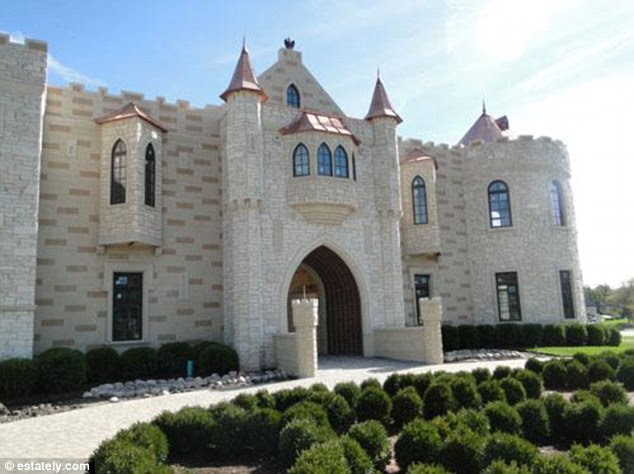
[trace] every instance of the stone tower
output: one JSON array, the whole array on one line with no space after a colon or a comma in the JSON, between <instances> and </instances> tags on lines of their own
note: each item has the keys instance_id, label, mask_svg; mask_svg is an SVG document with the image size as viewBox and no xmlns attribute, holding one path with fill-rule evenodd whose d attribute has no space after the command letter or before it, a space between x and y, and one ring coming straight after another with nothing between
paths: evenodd
<instances>
[{"instance_id":1,"label":"stone tower","mask_svg":"<svg viewBox=\"0 0 634 474\"><path fill-rule=\"evenodd\" d=\"M8 357L32 357L35 302L35 282L37 253L38 211L40 180L40 160L45 94L47 43L27 39L24 45L11 43L7 35L0 35L0 160L3 170L0 176L0 359Z\"/></svg>"}]
</instances>

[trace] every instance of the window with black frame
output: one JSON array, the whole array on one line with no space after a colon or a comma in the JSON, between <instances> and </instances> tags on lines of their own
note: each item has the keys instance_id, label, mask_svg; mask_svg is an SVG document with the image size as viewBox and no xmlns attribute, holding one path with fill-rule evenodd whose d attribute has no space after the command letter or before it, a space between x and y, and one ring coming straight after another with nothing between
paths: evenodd
<instances>
[{"instance_id":1,"label":"window with black frame","mask_svg":"<svg viewBox=\"0 0 634 474\"><path fill-rule=\"evenodd\" d=\"M417 319L418 324L422 324L419 303L419 298L429 298L431 294L430 289L430 280L431 278L429 274L414 274L415 298L415 303Z\"/></svg>"},{"instance_id":2,"label":"window with black frame","mask_svg":"<svg viewBox=\"0 0 634 474\"><path fill-rule=\"evenodd\" d=\"M137 272L129 272L125 273L115 272L113 276L112 324L112 341L133 341L142 339L142 321L143 299L143 273Z\"/></svg>"},{"instance_id":3,"label":"window with black frame","mask_svg":"<svg viewBox=\"0 0 634 474\"><path fill-rule=\"evenodd\" d=\"M414 224L428 224L428 219L426 193L426 187L425 182L422 177L416 176L412 182L412 195Z\"/></svg>"},{"instance_id":4,"label":"window with black frame","mask_svg":"<svg viewBox=\"0 0 634 474\"><path fill-rule=\"evenodd\" d=\"M329 148L326 144L321 144L318 150L318 175L331 176L333 175L332 162L332 156L331 152Z\"/></svg>"},{"instance_id":5,"label":"window with black frame","mask_svg":"<svg viewBox=\"0 0 634 474\"><path fill-rule=\"evenodd\" d=\"M551 203L552 219L553 225L558 226L565 226L566 224L564 209L563 197L561 185L558 181L555 180L550 182L550 191Z\"/></svg>"},{"instance_id":6,"label":"window with black frame","mask_svg":"<svg viewBox=\"0 0 634 474\"><path fill-rule=\"evenodd\" d=\"M126 202L126 183L127 151L126 147L123 141L119 139L115 144L112 150L111 161L111 175L110 198L110 204L122 204Z\"/></svg>"},{"instance_id":7,"label":"window with black frame","mask_svg":"<svg viewBox=\"0 0 634 474\"><path fill-rule=\"evenodd\" d=\"M506 183L498 180L491 183L488 188L489 215L490 223L490 227L494 228L507 227L512 226L512 222L510 198L509 189Z\"/></svg>"},{"instance_id":8,"label":"window with black frame","mask_svg":"<svg viewBox=\"0 0 634 474\"><path fill-rule=\"evenodd\" d=\"M292 84L288 86L287 91L287 105L288 105L295 108L299 108L300 106L300 95L298 90L296 86Z\"/></svg>"},{"instance_id":9,"label":"window with black frame","mask_svg":"<svg viewBox=\"0 0 634 474\"><path fill-rule=\"evenodd\" d=\"M338 146L335 150L334 159L335 157L335 177L349 178L348 165L348 159L347 154L342 146Z\"/></svg>"},{"instance_id":10,"label":"window with black frame","mask_svg":"<svg viewBox=\"0 0 634 474\"><path fill-rule=\"evenodd\" d=\"M309 159L309 154L308 150L304 144L298 144L293 153L293 176L307 176L310 174Z\"/></svg>"},{"instance_id":11,"label":"window with black frame","mask_svg":"<svg viewBox=\"0 0 634 474\"><path fill-rule=\"evenodd\" d=\"M152 144L147 145L145 157L145 204L152 207L155 207L155 186L156 166L155 153Z\"/></svg>"},{"instance_id":12,"label":"window with black frame","mask_svg":"<svg viewBox=\"0 0 634 474\"><path fill-rule=\"evenodd\" d=\"M560 283L562 296L563 310L565 319L575 319L574 303L571 272L569 271L560 271Z\"/></svg>"},{"instance_id":13,"label":"window with black frame","mask_svg":"<svg viewBox=\"0 0 634 474\"><path fill-rule=\"evenodd\" d=\"M506 272L504 273L495 273L499 317L500 321L521 321L521 311L517 272Z\"/></svg>"}]
</instances>

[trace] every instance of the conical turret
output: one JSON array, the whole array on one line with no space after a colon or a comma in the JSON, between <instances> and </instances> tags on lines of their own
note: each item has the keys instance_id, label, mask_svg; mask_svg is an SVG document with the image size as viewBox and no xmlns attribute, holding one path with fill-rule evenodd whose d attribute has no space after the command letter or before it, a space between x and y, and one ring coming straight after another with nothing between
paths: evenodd
<instances>
[{"instance_id":1,"label":"conical turret","mask_svg":"<svg viewBox=\"0 0 634 474\"><path fill-rule=\"evenodd\" d=\"M380 117L392 117L399 123L403 122L401 118L393 109L377 70L377 79L371 103L370 108L365 118L367 120L371 120Z\"/></svg>"},{"instance_id":2,"label":"conical turret","mask_svg":"<svg viewBox=\"0 0 634 474\"><path fill-rule=\"evenodd\" d=\"M220 96L225 102L232 93L244 90L251 91L258 93L260 101L263 101L267 99L266 95L259 85L250 61L246 44L244 40L241 53L229 85L225 91Z\"/></svg>"}]
</instances>

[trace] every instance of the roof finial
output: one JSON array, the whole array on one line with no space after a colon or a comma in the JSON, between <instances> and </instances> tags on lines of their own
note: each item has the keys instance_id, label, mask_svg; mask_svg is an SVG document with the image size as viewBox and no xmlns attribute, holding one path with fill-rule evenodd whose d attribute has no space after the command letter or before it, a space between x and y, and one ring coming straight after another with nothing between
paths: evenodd
<instances>
[{"instance_id":1,"label":"roof finial","mask_svg":"<svg viewBox=\"0 0 634 474\"><path fill-rule=\"evenodd\" d=\"M380 69L378 65L377 66L377 80L380 80Z\"/></svg>"},{"instance_id":2,"label":"roof finial","mask_svg":"<svg viewBox=\"0 0 634 474\"><path fill-rule=\"evenodd\" d=\"M486 115L486 107L484 98L483 97L482 104L482 115Z\"/></svg>"},{"instance_id":3,"label":"roof finial","mask_svg":"<svg viewBox=\"0 0 634 474\"><path fill-rule=\"evenodd\" d=\"M289 50L293 50L296 42L289 37L288 37L284 39L284 44L285 48Z\"/></svg>"},{"instance_id":4,"label":"roof finial","mask_svg":"<svg viewBox=\"0 0 634 474\"><path fill-rule=\"evenodd\" d=\"M243 34L243 40L242 51L247 51L246 38L245 34L244 36Z\"/></svg>"}]
</instances>

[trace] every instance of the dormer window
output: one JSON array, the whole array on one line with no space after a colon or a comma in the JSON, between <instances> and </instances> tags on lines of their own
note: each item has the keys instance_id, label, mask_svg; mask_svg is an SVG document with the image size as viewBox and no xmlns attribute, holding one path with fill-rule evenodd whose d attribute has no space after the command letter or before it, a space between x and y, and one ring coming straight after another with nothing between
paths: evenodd
<instances>
[{"instance_id":1,"label":"dormer window","mask_svg":"<svg viewBox=\"0 0 634 474\"><path fill-rule=\"evenodd\" d=\"M329 148L326 144L321 144L318 150L318 175L331 176L333 175L332 162L332 156L331 152Z\"/></svg>"},{"instance_id":2,"label":"dormer window","mask_svg":"<svg viewBox=\"0 0 634 474\"><path fill-rule=\"evenodd\" d=\"M288 105L295 108L299 108L300 106L300 95L298 90L295 85L292 84L288 86L287 91L287 98L286 100Z\"/></svg>"},{"instance_id":3,"label":"dormer window","mask_svg":"<svg viewBox=\"0 0 634 474\"><path fill-rule=\"evenodd\" d=\"M335 150L335 176L338 177L349 178L348 165L348 158L346 153L343 147L339 146Z\"/></svg>"},{"instance_id":4,"label":"dormer window","mask_svg":"<svg viewBox=\"0 0 634 474\"><path fill-rule=\"evenodd\" d=\"M152 144L148 144L145 155L145 205L152 207L155 207L155 168L155 153Z\"/></svg>"},{"instance_id":5,"label":"dormer window","mask_svg":"<svg viewBox=\"0 0 634 474\"><path fill-rule=\"evenodd\" d=\"M110 198L110 205L126 203L126 177L127 155L127 150L123 141L119 139L115 144L112 150L111 159L111 175Z\"/></svg>"}]
</instances>

